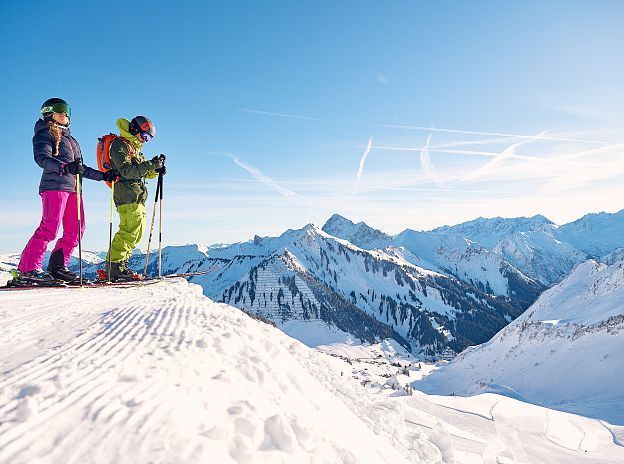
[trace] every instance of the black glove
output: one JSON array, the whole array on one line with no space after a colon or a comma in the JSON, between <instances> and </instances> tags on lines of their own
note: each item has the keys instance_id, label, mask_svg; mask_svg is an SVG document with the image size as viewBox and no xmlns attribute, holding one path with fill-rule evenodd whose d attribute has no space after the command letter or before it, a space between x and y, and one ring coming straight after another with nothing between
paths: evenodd
<instances>
[{"instance_id":1,"label":"black glove","mask_svg":"<svg viewBox=\"0 0 624 464\"><path fill-rule=\"evenodd\" d=\"M157 170L163 167L164 165L165 160L165 156L164 155L160 155L152 158L152 160L151 160L154 165L154 169Z\"/></svg>"},{"instance_id":2,"label":"black glove","mask_svg":"<svg viewBox=\"0 0 624 464\"><path fill-rule=\"evenodd\" d=\"M75 175L77 174L82 175L84 171L84 167L82 163L77 161L73 161L69 163L67 163L64 167L64 173L69 174Z\"/></svg>"},{"instance_id":3,"label":"black glove","mask_svg":"<svg viewBox=\"0 0 624 464\"><path fill-rule=\"evenodd\" d=\"M163 175L164 176L167 172L166 166L164 164L161 168L157 169L156 168L156 172Z\"/></svg>"},{"instance_id":4,"label":"black glove","mask_svg":"<svg viewBox=\"0 0 624 464\"><path fill-rule=\"evenodd\" d=\"M118 180L120 174L119 173L116 169L112 169L103 173L103 180L107 182L114 182Z\"/></svg>"}]
</instances>

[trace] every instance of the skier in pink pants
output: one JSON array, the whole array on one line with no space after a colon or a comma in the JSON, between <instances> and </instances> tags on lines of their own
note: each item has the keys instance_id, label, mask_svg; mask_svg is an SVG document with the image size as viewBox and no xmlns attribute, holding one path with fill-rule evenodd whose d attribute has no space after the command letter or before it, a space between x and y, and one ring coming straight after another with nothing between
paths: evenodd
<instances>
[{"instance_id":1,"label":"skier in pink pants","mask_svg":"<svg viewBox=\"0 0 624 464\"><path fill-rule=\"evenodd\" d=\"M84 166L79 144L70 134L70 106L61 98L53 98L45 101L41 109L42 118L36 122L33 143L34 160L43 170L39 191L43 204L42 221L22 253L16 278L22 284L46 284L59 280L71 282L77 279L77 275L67 268L67 264L80 236L84 233L84 210L81 202L82 231L78 231L78 206L76 190L76 175L98 181L114 181L118 175L116 171L103 172ZM56 238L62 224L63 234L53 249L46 273L41 268L48 244Z\"/></svg>"}]
</instances>

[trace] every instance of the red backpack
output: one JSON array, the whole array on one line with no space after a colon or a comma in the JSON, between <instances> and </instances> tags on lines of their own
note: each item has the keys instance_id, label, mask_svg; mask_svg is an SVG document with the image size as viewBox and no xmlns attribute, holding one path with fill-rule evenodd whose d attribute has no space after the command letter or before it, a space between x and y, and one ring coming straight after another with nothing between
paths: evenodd
<instances>
[{"instance_id":1,"label":"red backpack","mask_svg":"<svg viewBox=\"0 0 624 464\"><path fill-rule=\"evenodd\" d=\"M107 171L114 168L110 156L110 146L114 140L121 138L121 137L115 134L111 133L100 138L98 138L98 142L96 150L96 156L98 165L98 169L103 172ZM129 143L128 145L130 152L130 156L133 157L134 153ZM109 182L106 182L110 189L111 183Z\"/></svg>"}]
</instances>

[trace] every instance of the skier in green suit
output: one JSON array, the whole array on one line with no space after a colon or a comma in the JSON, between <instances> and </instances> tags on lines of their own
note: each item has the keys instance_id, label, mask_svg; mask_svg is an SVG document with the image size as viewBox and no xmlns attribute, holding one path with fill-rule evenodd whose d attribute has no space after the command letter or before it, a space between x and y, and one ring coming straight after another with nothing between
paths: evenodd
<instances>
[{"instance_id":1,"label":"skier in green suit","mask_svg":"<svg viewBox=\"0 0 624 464\"><path fill-rule=\"evenodd\" d=\"M146 210L145 205L148 193L145 180L157 177L159 173L165 174L165 155L156 156L150 160L146 160L141 151L143 144L151 140L155 134L155 126L149 119L143 116L136 116L130 121L124 118L117 119L117 126L120 131L120 137L115 139L110 145L110 159L113 166L119 173L119 178L114 188L114 202L120 218L119 228L112 241L110 255L106 259L111 261L110 278L115 281L135 280L141 277L131 270L127 266L133 250L141 239L146 226Z\"/></svg>"}]
</instances>

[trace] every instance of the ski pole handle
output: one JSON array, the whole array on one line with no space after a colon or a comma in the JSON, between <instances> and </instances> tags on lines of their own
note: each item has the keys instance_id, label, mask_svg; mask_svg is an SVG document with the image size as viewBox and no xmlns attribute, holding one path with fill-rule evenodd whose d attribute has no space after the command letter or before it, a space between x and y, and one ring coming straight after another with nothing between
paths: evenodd
<instances>
[{"instance_id":1,"label":"ski pole handle","mask_svg":"<svg viewBox=\"0 0 624 464\"><path fill-rule=\"evenodd\" d=\"M158 262L158 277L160 278L162 275L162 220L163 198L163 172L159 172L158 182L160 186L159 193L160 197L159 200L159 239Z\"/></svg>"},{"instance_id":2,"label":"ski pole handle","mask_svg":"<svg viewBox=\"0 0 624 464\"><path fill-rule=\"evenodd\" d=\"M159 200L162 201L163 197L163 171L159 172L158 181L158 190Z\"/></svg>"}]
</instances>

